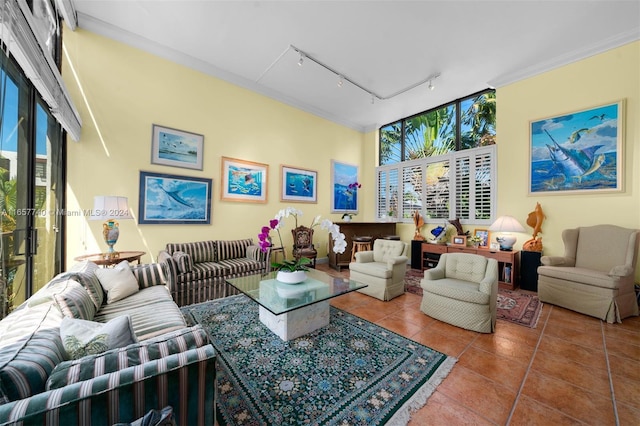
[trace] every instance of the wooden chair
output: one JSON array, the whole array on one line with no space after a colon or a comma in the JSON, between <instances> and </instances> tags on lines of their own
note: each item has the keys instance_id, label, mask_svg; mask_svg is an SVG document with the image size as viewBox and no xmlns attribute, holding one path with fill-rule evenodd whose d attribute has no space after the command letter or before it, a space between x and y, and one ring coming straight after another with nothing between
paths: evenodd
<instances>
[{"instance_id":1,"label":"wooden chair","mask_svg":"<svg viewBox=\"0 0 640 426\"><path fill-rule=\"evenodd\" d=\"M316 266L317 251L314 246L313 239L314 230L310 228L302 226L292 229L293 243L293 248L292 253L295 260L305 257L312 260L312 267L315 268Z\"/></svg>"}]
</instances>

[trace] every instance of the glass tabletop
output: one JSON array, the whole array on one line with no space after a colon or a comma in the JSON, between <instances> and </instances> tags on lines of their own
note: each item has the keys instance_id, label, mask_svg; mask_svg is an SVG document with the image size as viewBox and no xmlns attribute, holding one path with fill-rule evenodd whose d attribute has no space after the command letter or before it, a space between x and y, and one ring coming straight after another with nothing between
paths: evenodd
<instances>
[{"instance_id":1,"label":"glass tabletop","mask_svg":"<svg viewBox=\"0 0 640 426\"><path fill-rule=\"evenodd\" d=\"M307 273L307 279L300 284L286 284L275 279L277 272L273 272L229 279L225 280L227 283L241 292L275 315L284 313L345 294L368 286L346 278L333 277L321 271L310 269Z\"/></svg>"}]
</instances>

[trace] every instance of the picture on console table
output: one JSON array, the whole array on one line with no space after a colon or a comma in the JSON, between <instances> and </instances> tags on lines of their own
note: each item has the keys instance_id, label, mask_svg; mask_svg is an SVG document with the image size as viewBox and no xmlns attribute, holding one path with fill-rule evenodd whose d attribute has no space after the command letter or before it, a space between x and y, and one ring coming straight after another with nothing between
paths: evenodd
<instances>
[{"instance_id":1,"label":"picture on console table","mask_svg":"<svg viewBox=\"0 0 640 426\"><path fill-rule=\"evenodd\" d=\"M139 203L139 224L210 224L211 195L212 179L181 176L140 171Z\"/></svg>"},{"instance_id":2,"label":"picture on console table","mask_svg":"<svg viewBox=\"0 0 640 426\"><path fill-rule=\"evenodd\" d=\"M358 181L358 166L331 160L331 213L358 213L358 187L353 187Z\"/></svg>"},{"instance_id":3,"label":"picture on console table","mask_svg":"<svg viewBox=\"0 0 640 426\"><path fill-rule=\"evenodd\" d=\"M534 121L530 125L530 171L529 194L534 195L616 191L621 191L623 182L623 135L624 101L609 104Z\"/></svg>"}]
</instances>

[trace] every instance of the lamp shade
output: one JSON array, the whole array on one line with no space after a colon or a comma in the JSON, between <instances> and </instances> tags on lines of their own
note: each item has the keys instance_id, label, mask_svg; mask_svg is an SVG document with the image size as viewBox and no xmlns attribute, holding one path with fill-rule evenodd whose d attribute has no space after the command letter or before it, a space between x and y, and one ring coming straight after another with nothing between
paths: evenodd
<instances>
[{"instance_id":1,"label":"lamp shade","mask_svg":"<svg viewBox=\"0 0 640 426\"><path fill-rule=\"evenodd\" d=\"M525 232L525 230L521 224L514 217L505 215L500 217L489 227L489 231L494 232Z\"/></svg>"},{"instance_id":2,"label":"lamp shade","mask_svg":"<svg viewBox=\"0 0 640 426\"><path fill-rule=\"evenodd\" d=\"M90 219L93 220L120 219L133 219L130 213L127 197L113 196L94 196L94 207L91 214Z\"/></svg>"},{"instance_id":3,"label":"lamp shade","mask_svg":"<svg viewBox=\"0 0 640 426\"><path fill-rule=\"evenodd\" d=\"M512 216L501 216L489 227L489 231L494 232L510 233L511 232L525 232L525 230L521 224ZM496 240L500 245L500 250L509 251L513 249L513 246L517 240L515 236L507 234L508 235L497 236Z\"/></svg>"}]
</instances>

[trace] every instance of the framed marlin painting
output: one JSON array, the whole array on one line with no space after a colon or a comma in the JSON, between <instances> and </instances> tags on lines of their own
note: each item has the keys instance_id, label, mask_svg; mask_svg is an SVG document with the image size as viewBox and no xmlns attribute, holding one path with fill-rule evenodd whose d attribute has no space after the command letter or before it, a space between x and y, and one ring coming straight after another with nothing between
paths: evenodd
<instances>
[{"instance_id":1,"label":"framed marlin painting","mask_svg":"<svg viewBox=\"0 0 640 426\"><path fill-rule=\"evenodd\" d=\"M623 191L623 168L624 100L563 115L536 120L530 123L530 156L529 195L535 195L619 191Z\"/></svg>"},{"instance_id":2,"label":"framed marlin painting","mask_svg":"<svg viewBox=\"0 0 640 426\"><path fill-rule=\"evenodd\" d=\"M228 201L263 203L267 203L267 181L268 165L249 161L226 157L222 157L221 172L221 200Z\"/></svg>"},{"instance_id":3,"label":"framed marlin painting","mask_svg":"<svg viewBox=\"0 0 640 426\"><path fill-rule=\"evenodd\" d=\"M212 179L153 173L141 171L140 176L139 203L139 224L210 224L211 216L211 197Z\"/></svg>"},{"instance_id":4,"label":"framed marlin painting","mask_svg":"<svg viewBox=\"0 0 640 426\"><path fill-rule=\"evenodd\" d=\"M281 165L281 201L299 202L308 203L317 203L317 171L300 169L284 165Z\"/></svg>"}]
</instances>

